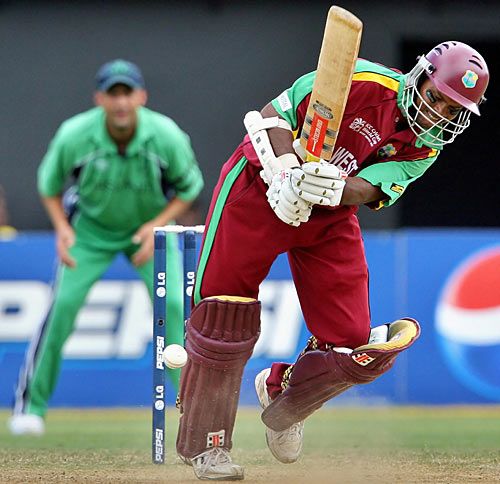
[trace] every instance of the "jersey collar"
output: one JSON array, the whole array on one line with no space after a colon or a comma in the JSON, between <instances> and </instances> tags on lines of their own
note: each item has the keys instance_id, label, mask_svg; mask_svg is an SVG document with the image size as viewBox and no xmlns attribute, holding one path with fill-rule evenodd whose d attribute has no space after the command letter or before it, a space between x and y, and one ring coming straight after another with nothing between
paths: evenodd
<instances>
[{"instance_id":1,"label":"jersey collar","mask_svg":"<svg viewBox=\"0 0 500 484\"><path fill-rule=\"evenodd\" d=\"M142 150L145 143L151 138L153 134L145 120L147 108L141 107L138 110L138 121L136 131L133 137L127 147L127 156L135 156ZM93 138L104 151L109 154L117 153L117 146L109 134L105 122L105 114L103 108L98 108L100 112L97 129L93 132Z\"/></svg>"}]
</instances>

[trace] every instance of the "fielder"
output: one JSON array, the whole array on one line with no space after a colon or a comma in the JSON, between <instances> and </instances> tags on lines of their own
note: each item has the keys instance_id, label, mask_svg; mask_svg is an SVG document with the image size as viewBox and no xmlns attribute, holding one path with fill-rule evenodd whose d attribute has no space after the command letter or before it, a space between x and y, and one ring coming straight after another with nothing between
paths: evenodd
<instances>
[{"instance_id":1,"label":"fielder","mask_svg":"<svg viewBox=\"0 0 500 484\"><path fill-rule=\"evenodd\" d=\"M256 388L262 408L268 446L279 462L295 462L301 453L304 420L327 401L356 384L368 383L390 369L398 353L412 345L420 333L418 322L407 317L371 329L370 324L367 266L357 214L358 206L365 203L376 210L393 205L408 187L434 164L441 150L467 128L471 112L477 115L489 80L488 67L479 53L466 44L445 41L420 58L414 68L407 74L364 60L358 60L333 159L303 164L299 145L295 154L292 141L300 136L316 72L304 75L258 113L248 113L246 123L249 133L223 167L211 203L199 265L192 315L187 327L188 363L181 374L180 407L181 416L177 440L177 452L200 479L243 480L243 469L231 460L232 435L243 369L259 336L260 318L259 288L277 255L286 251L304 317L312 336L295 364L275 363L256 377ZM252 138L268 135L274 156L265 159L252 147Z\"/></svg>"},{"instance_id":2,"label":"fielder","mask_svg":"<svg viewBox=\"0 0 500 484\"><path fill-rule=\"evenodd\" d=\"M171 118L145 108L147 93L142 73L135 64L122 60L115 60L102 65L96 76L95 108L75 116L63 123L51 143L38 171L38 189L56 232L57 252L61 262L56 279L53 303L38 333L34 335L21 372L15 396L14 414L10 422L10 431L15 434L41 434L44 430L44 417L59 374L63 346L73 330L76 317L90 289L100 278L118 254L123 253L135 267L151 295L153 290L153 227L171 223L188 209L203 187L203 180L188 137ZM168 245L169 308L173 323L169 328L167 344L183 342L182 279L180 262L175 234L169 234ZM75 187L63 201L62 190L69 177L74 177ZM177 385L180 370L170 370L173 383Z\"/></svg>"}]
</instances>

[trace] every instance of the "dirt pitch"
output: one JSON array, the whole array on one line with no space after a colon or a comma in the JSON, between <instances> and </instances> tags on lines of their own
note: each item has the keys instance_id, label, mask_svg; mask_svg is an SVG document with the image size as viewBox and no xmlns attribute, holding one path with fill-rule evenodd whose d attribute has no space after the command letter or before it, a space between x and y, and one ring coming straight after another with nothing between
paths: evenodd
<instances>
[{"instance_id":1,"label":"dirt pitch","mask_svg":"<svg viewBox=\"0 0 500 484\"><path fill-rule=\"evenodd\" d=\"M235 432L233 458L245 468L245 482L253 483L476 483L500 482L500 407L357 408L353 409L330 407L319 412L306 422L304 452L298 463L286 465L276 462L266 448L257 409L244 409L240 411ZM46 435L40 438L14 438L6 432L7 411L0 412L0 482L17 483L146 483L150 482L191 483L198 482L191 469L175 458L174 439L177 416L175 410L169 410L167 417L168 435L166 464L161 466L150 464L150 415L148 410L52 410L49 415Z\"/></svg>"}]
</instances>

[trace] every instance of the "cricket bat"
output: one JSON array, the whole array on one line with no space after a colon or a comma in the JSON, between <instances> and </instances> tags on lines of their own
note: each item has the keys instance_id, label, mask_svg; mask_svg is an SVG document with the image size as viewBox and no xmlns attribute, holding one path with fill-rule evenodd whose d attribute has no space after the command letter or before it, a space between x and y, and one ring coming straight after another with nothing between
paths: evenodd
<instances>
[{"instance_id":1,"label":"cricket bat","mask_svg":"<svg viewBox=\"0 0 500 484\"><path fill-rule=\"evenodd\" d=\"M358 55L362 31L362 22L350 12L337 6L332 6L329 10L318 63L316 75L300 139L300 143L307 153L306 161L315 161L319 158L329 161L333 154L335 144L351 85L354 68Z\"/></svg>"}]
</instances>

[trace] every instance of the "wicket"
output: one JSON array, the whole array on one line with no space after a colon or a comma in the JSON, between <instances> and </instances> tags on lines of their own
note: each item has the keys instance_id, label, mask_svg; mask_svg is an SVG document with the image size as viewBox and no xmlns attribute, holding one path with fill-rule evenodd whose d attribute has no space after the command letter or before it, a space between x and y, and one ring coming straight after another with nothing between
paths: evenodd
<instances>
[{"instance_id":1,"label":"wicket","mask_svg":"<svg viewBox=\"0 0 500 484\"><path fill-rule=\"evenodd\" d=\"M154 227L154 286L153 319L153 335L152 422L152 461L156 464L163 464L165 460L165 407L166 403L165 386L165 366L163 360L163 352L165 345L167 317L166 310L167 293L166 262L166 238L168 233L182 234L183 238L182 248L183 256L183 305L184 323L189 317L190 313L191 297L193 293L196 273L196 236L204 231L204 225L190 226L168 225L170 226Z\"/></svg>"}]
</instances>

